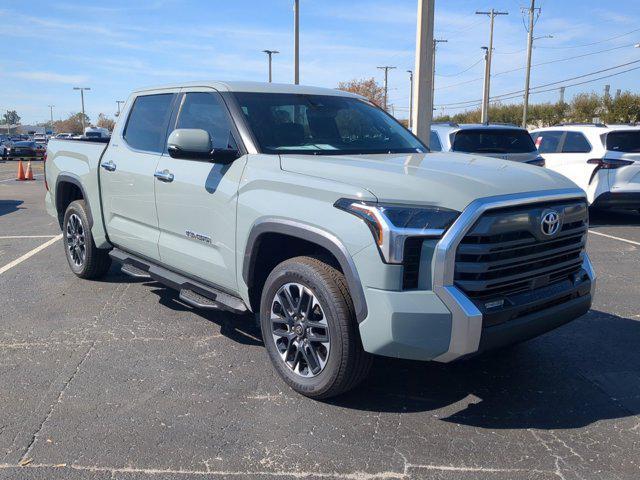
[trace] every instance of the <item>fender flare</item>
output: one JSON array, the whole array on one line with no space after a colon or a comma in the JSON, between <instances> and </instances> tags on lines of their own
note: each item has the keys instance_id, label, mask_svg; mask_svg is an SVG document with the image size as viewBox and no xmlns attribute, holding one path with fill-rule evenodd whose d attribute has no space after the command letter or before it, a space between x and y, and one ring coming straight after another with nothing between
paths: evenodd
<instances>
[{"instance_id":1,"label":"fender flare","mask_svg":"<svg viewBox=\"0 0 640 480\"><path fill-rule=\"evenodd\" d=\"M87 215L89 223L89 227L92 228L93 226L93 218L89 201L89 199L79 177L74 174L68 173L62 173L57 176L56 180L55 191L55 202L56 210L60 211L59 205L60 199L60 188L62 183L70 183L78 187L82 194L84 200L87 206ZM64 211L60 213L64 215Z\"/></svg>"},{"instance_id":2,"label":"fender flare","mask_svg":"<svg viewBox=\"0 0 640 480\"><path fill-rule=\"evenodd\" d=\"M292 220L275 218L266 218L256 222L251 229L245 249L242 271L242 276L247 286L251 286L261 236L270 233L284 234L314 243L328 250L337 260L345 276L350 293L353 300L357 322L361 323L366 318L368 311L363 288L354 262L346 248L335 235L313 226Z\"/></svg>"}]
</instances>

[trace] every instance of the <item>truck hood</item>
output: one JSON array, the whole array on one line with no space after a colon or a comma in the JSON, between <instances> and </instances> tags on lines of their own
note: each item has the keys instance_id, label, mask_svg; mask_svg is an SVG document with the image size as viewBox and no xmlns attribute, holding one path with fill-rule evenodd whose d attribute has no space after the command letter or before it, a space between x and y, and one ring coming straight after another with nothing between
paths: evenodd
<instances>
[{"instance_id":1,"label":"truck hood","mask_svg":"<svg viewBox=\"0 0 640 480\"><path fill-rule=\"evenodd\" d=\"M570 188L577 188L575 184L563 176L545 168L509 161L455 153L427 153L421 154L328 155L303 155L289 154L281 155L281 168L286 171L337 181L368 190L382 202L410 203L436 205L461 211L473 201L479 198L508 194Z\"/></svg>"}]
</instances>

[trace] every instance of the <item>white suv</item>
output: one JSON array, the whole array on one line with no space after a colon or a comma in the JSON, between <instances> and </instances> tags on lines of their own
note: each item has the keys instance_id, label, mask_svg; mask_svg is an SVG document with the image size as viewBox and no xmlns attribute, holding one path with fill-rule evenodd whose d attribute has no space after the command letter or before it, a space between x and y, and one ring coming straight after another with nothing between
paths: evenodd
<instances>
[{"instance_id":1,"label":"white suv","mask_svg":"<svg viewBox=\"0 0 640 480\"><path fill-rule=\"evenodd\" d=\"M567 124L534 130L531 134L540 153L545 159L546 167L564 175L573 181L586 192L590 204L597 208L607 208L640 209L640 127L623 125L583 124Z\"/></svg>"},{"instance_id":2,"label":"white suv","mask_svg":"<svg viewBox=\"0 0 640 480\"><path fill-rule=\"evenodd\" d=\"M432 126L430 144L430 151L447 151L480 155L531 164L540 166L544 166L544 160L538 153L532 139L527 130L514 125L496 124L467 124L445 123L434 123Z\"/></svg>"}]
</instances>

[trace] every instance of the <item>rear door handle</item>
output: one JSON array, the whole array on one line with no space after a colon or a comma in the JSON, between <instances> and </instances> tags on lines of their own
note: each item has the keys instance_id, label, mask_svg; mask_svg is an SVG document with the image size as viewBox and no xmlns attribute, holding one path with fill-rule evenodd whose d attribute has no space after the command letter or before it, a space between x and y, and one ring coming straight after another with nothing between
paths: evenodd
<instances>
[{"instance_id":1,"label":"rear door handle","mask_svg":"<svg viewBox=\"0 0 640 480\"><path fill-rule=\"evenodd\" d=\"M166 169L162 171L156 171L154 174L155 178L163 182L169 183L173 181L174 179L174 175Z\"/></svg>"},{"instance_id":2,"label":"rear door handle","mask_svg":"<svg viewBox=\"0 0 640 480\"><path fill-rule=\"evenodd\" d=\"M112 172L116 170L116 164L111 161L104 163L101 164L101 167L108 171Z\"/></svg>"}]
</instances>

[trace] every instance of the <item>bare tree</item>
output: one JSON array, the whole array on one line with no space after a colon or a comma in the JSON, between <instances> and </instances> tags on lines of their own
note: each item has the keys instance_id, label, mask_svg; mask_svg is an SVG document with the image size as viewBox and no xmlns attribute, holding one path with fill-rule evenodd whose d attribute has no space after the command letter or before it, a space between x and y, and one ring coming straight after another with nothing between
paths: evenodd
<instances>
[{"instance_id":1,"label":"bare tree","mask_svg":"<svg viewBox=\"0 0 640 480\"><path fill-rule=\"evenodd\" d=\"M346 82L340 82L337 88L340 90L346 91L364 96L373 103L382 108L384 105L384 87L378 84L373 77L366 79L356 79Z\"/></svg>"},{"instance_id":2,"label":"bare tree","mask_svg":"<svg viewBox=\"0 0 640 480\"><path fill-rule=\"evenodd\" d=\"M111 132L112 132L115 126L115 120L112 119L108 117L104 114L100 113L97 121L96 126L99 127L105 128Z\"/></svg>"}]
</instances>

